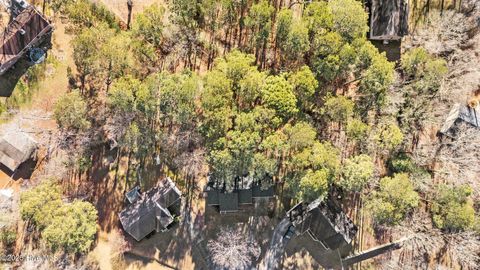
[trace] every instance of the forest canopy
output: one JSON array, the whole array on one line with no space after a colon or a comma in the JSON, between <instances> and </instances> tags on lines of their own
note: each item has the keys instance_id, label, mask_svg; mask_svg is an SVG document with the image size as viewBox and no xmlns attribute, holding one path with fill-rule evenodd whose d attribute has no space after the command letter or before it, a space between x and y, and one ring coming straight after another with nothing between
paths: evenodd
<instances>
[{"instance_id":1,"label":"forest canopy","mask_svg":"<svg viewBox=\"0 0 480 270\"><path fill-rule=\"evenodd\" d=\"M454 79L469 72L451 69L468 62L462 52L475 46L465 41L455 49L438 52L439 48L454 46L421 46L414 37L403 45L398 61L391 61L368 38L369 16L362 1L352 0L311 1L177 0L147 7L126 25L104 6L85 0L55 0L50 4L54 12L68 15L68 31L74 35L71 43L75 67L68 72L69 90L56 101L53 115L59 128L61 148L71 154L68 163L74 175L90 177L99 148L104 153L114 153L110 161L117 180L124 180L126 186L149 187L149 173L154 171L173 176L185 189L204 190L203 183L228 193L244 187L244 183L258 184L263 189L275 188L275 214L281 214L300 202L308 203L318 199L336 201L350 215L368 226L363 232L380 234L414 232L432 239L437 235L452 237L478 234L479 227L477 171L478 150L478 136L470 128L455 140L436 133L448 113L439 109L451 105L453 88L460 89ZM52 181L46 181L25 194L21 201L21 218L32 223L52 250L63 249L71 253L86 253L93 243L97 213L92 204L82 201L62 202L62 189ZM447 31L436 36L455 35L456 31ZM258 257L252 252L241 261ZM29 87L19 83L25 93ZM222 250L213 244L212 250Z\"/></svg>"}]
</instances>

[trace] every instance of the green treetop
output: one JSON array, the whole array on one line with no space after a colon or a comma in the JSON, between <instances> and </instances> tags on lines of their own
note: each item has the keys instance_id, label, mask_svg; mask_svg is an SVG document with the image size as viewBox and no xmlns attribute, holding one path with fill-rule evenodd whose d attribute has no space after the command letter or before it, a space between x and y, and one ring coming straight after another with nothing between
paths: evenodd
<instances>
[{"instance_id":1,"label":"green treetop","mask_svg":"<svg viewBox=\"0 0 480 270\"><path fill-rule=\"evenodd\" d=\"M357 156L347 159L342 169L342 176L339 185L343 188L348 191L353 191L357 192L361 191L366 186L373 176L374 172L374 164L371 157L367 155L362 154Z\"/></svg>"},{"instance_id":2,"label":"green treetop","mask_svg":"<svg viewBox=\"0 0 480 270\"><path fill-rule=\"evenodd\" d=\"M408 213L418 206L419 202L419 195L414 189L408 175L409 174L396 174L392 177L385 177L380 180L379 190L373 193L368 203L368 208L372 211L375 221L381 224L397 224L403 220Z\"/></svg>"},{"instance_id":3,"label":"green treetop","mask_svg":"<svg viewBox=\"0 0 480 270\"><path fill-rule=\"evenodd\" d=\"M90 124L87 117L87 104L78 91L75 91L65 94L59 98L55 105L54 112L54 117L59 127L63 130L84 131L89 128Z\"/></svg>"},{"instance_id":4,"label":"green treetop","mask_svg":"<svg viewBox=\"0 0 480 270\"><path fill-rule=\"evenodd\" d=\"M32 220L34 224L42 228L46 227L50 222L58 209L62 204L62 193L60 187L52 180L45 180L36 187L22 193L20 199L20 212L24 220Z\"/></svg>"},{"instance_id":5,"label":"green treetop","mask_svg":"<svg viewBox=\"0 0 480 270\"><path fill-rule=\"evenodd\" d=\"M293 91L293 86L282 76L269 76L266 80L264 88L262 90L263 99L267 107L274 109L278 114L281 118L287 119L291 117L298 112L297 104L297 100L295 95Z\"/></svg>"},{"instance_id":6,"label":"green treetop","mask_svg":"<svg viewBox=\"0 0 480 270\"><path fill-rule=\"evenodd\" d=\"M74 201L73 203L67 204L61 207L42 233L42 237L47 243L47 245L55 251L61 249L69 253L86 253L90 248L94 241L94 238L97 231L96 223L97 221L97 211L91 203L80 201Z\"/></svg>"},{"instance_id":7,"label":"green treetop","mask_svg":"<svg viewBox=\"0 0 480 270\"><path fill-rule=\"evenodd\" d=\"M298 195L299 199L303 200L307 202L310 202L320 197L324 197L327 195L329 184L328 175L328 171L324 169L314 171L308 170L305 175L301 179L299 185L299 191Z\"/></svg>"},{"instance_id":8,"label":"green treetop","mask_svg":"<svg viewBox=\"0 0 480 270\"><path fill-rule=\"evenodd\" d=\"M329 95L325 99L324 115L330 120L336 122L342 123L346 123L348 119L352 117L354 108L354 102L350 99L342 95L333 96Z\"/></svg>"},{"instance_id":9,"label":"green treetop","mask_svg":"<svg viewBox=\"0 0 480 270\"><path fill-rule=\"evenodd\" d=\"M431 208L433 215L433 220L436 227L447 230L456 231L461 231L473 228L475 219L475 212L472 199L469 197L472 193L472 189L466 185L450 187L443 184L436 189L434 201Z\"/></svg>"},{"instance_id":10,"label":"green treetop","mask_svg":"<svg viewBox=\"0 0 480 270\"><path fill-rule=\"evenodd\" d=\"M374 132L374 139L377 146L380 150L387 151L391 151L395 149L402 143L404 136L397 124L390 122L385 122L378 125Z\"/></svg>"},{"instance_id":11,"label":"green treetop","mask_svg":"<svg viewBox=\"0 0 480 270\"><path fill-rule=\"evenodd\" d=\"M164 24L163 26L164 8L158 4L154 4L147 8L141 13L136 16L133 27L133 34L136 36L149 43L155 48L160 48L163 41L163 32Z\"/></svg>"}]
</instances>

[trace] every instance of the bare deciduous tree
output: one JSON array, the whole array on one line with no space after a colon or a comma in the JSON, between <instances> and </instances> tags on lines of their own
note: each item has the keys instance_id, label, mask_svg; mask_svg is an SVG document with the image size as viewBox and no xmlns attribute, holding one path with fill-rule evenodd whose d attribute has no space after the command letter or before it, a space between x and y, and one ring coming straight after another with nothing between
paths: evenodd
<instances>
[{"instance_id":1,"label":"bare deciduous tree","mask_svg":"<svg viewBox=\"0 0 480 270\"><path fill-rule=\"evenodd\" d=\"M416 211L414 215L401 226L394 227L391 231L391 235L393 239L399 239L403 237L414 237L403 243L402 249L394 252L389 256L381 255L379 269L389 270L404 269L429 269L433 266L437 269L451 269L442 265L434 265L438 255L448 253L453 262L464 269L478 269L477 267L480 263L480 258L478 255L480 252L480 245L479 236L472 232L464 232L453 234L445 234L440 230L432 227L428 213L421 211Z\"/></svg>"},{"instance_id":2,"label":"bare deciduous tree","mask_svg":"<svg viewBox=\"0 0 480 270\"><path fill-rule=\"evenodd\" d=\"M462 124L457 126L457 137L453 140L446 139L441 147L436 160L440 163L436 172L437 176L451 183L460 184L469 184L473 189L474 199L478 199L480 195L480 185L477 180L480 175L480 153L478 150L480 147L480 129L466 124Z\"/></svg>"},{"instance_id":3,"label":"bare deciduous tree","mask_svg":"<svg viewBox=\"0 0 480 270\"><path fill-rule=\"evenodd\" d=\"M222 228L220 231L216 240L210 240L207 245L210 252L213 263L221 269L249 269L248 267L256 260L257 260L260 254L260 248L255 240L249 240L247 235L242 233L237 230L234 230L230 228Z\"/></svg>"}]
</instances>

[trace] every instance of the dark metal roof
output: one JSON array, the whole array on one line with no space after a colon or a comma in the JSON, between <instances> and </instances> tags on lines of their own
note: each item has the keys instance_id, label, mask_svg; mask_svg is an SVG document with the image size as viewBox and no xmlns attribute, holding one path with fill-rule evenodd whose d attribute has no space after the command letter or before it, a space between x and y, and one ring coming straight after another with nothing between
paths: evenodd
<instances>
[{"instance_id":1,"label":"dark metal roof","mask_svg":"<svg viewBox=\"0 0 480 270\"><path fill-rule=\"evenodd\" d=\"M318 229L319 226L326 221L330 224L328 224L333 231L341 236L341 240L345 241L345 243L351 243L351 242L355 236L358 229L353 223L340 208L335 205L329 200L325 202L314 202L313 206L318 205L311 210L313 214L313 222L317 222L317 226L310 226L312 233L317 237L323 237L327 242L329 237L330 238L329 234L325 234L325 232Z\"/></svg>"},{"instance_id":2,"label":"dark metal roof","mask_svg":"<svg viewBox=\"0 0 480 270\"><path fill-rule=\"evenodd\" d=\"M242 190L238 190L238 203L241 204L252 204L253 202L252 193L252 189L246 189Z\"/></svg>"},{"instance_id":3,"label":"dark metal roof","mask_svg":"<svg viewBox=\"0 0 480 270\"><path fill-rule=\"evenodd\" d=\"M252 197L255 198L266 198L273 197L275 193L275 188L274 186L270 186L270 187L266 189L262 189L261 185L254 184L252 187Z\"/></svg>"},{"instance_id":4,"label":"dark metal roof","mask_svg":"<svg viewBox=\"0 0 480 270\"><path fill-rule=\"evenodd\" d=\"M207 205L219 205L219 191L216 189L210 189L206 190L206 192L207 197L206 200Z\"/></svg>"},{"instance_id":5,"label":"dark metal roof","mask_svg":"<svg viewBox=\"0 0 480 270\"><path fill-rule=\"evenodd\" d=\"M25 49L30 46L32 42L34 42L37 37L51 30L53 28L50 24L33 6L29 6L10 22L5 31L0 36L0 65L4 64L19 54Z\"/></svg>"},{"instance_id":6,"label":"dark metal roof","mask_svg":"<svg viewBox=\"0 0 480 270\"><path fill-rule=\"evenodd\" d=\"M408 34L408 0L371 0L370 35L370 39L389 40L396 40L401 39L404 35Z\"/></svg>"},{"instance_id":7,"label":"dark metal roof","mask_svg":"<svg viewBox=\"0 0 480 270\"><path fill-rule=\"evenodd\" d=\"M272 186L267 189L262 189L259 184L250 184L248 188L236 189L232 192L228 192L222 189L218 189L215 184L209 183L205 189L206 197L206 201L207 205L214 206L219 206L221 212L229 212L238 211L239 204L253 204L255 198L270 198L274 196L274 186Z\"/></svg>"},{"instance_id":8,"label":"dark metal roof","mask_svg":"<svg viewBox=\"0 0 480 270\"><path fill-rule=\"evenodd\" d=\"M358 229L340 208L334 205L332 201L328 200L325 203L322 198L317 200L307 205L303 203L298 204L288 211L287 215L298 231L301 234L307 233L314 242L321 243L324 248L330 250L338 250L342 256L344 256L350 253L352 248L351 243L356 234Z\"/></svg>"},{"instance_id":9,"label":"dark metal roof","mask_svg":"<svg viewBox=\"0 0 480 270\"><path fill-rule=\"evenodd\" d=\"M239 200L238 197L238 193L220 193L218 194L219 200L220 212L233 212L238 211Z\"/></svg>"}]
</instances>

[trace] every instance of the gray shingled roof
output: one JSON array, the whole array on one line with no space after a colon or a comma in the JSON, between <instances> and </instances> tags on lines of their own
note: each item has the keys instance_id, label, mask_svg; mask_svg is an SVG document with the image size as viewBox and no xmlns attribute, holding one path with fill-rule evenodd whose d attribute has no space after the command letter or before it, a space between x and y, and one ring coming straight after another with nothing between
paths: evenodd
<instances>
[{"instance_id":1,"label":"gray shingled roof","mask_svg":"<svg viewBox=\"0 0 480 270\"><path fill-rule=\"evenodd\" d=\"M134 203L128 205L119 215L120 221L125 231L138 241L142 240L146 236L154 231L161 231L166 229L174 220L172 214L168 209L170 207L180 202L181 193L170 178L165 178L160 184L143 194L141 198Z\"/></svg>"},{"instance_id":2,"label":"gray shingled roof","mask_svg":"<svg viewBox=\"0 0 480 270\"><path fill-rule=\"evenodd\" d=\"M22 132L18 132L14 133L7 133L4 137L0 139L0 162L12 171L14 171L24 162L29 159L37 148L37 142L32 138L28 135Z\"/></svg>"},{"instance_id":3,"label":"gray shingled roof","mask_svg":"<svg viewBox=\"0 0 480 270\"><path fill-rule=\"evenodd\" d=\"M338 250L343 255L348 254L352 248L351 243L357 231L357 227L353 223L342 210L329 201L323 202L321 198L305 206L302 203L297 205L286 213L289 216L297 229L302 234L307 233L314 242L320 242L325 249L332 250Z\"/></svg>"},{"instance_id":4,"label":"gray shingled roof","mask_svg":"<svg viewBox=\"0 0 480 270\"><path fill-rule=\"evenodd\" d=\"M460 122L464 122L469 124L475 127L480 127L480 105L475 108L470 108L469 106L461 104L455 104L450 112L441 129L440 128L440 132L448 136L454 137L455 133L454 129L456 125Z\"/></svg>"},{"instance_id":5,"label":"gray shingled roof","mask_svg":"<svg viewBox=\"0 0 480 270\"><path fill-rule=\"evenodd\" d=\"M357 231L357 228L344 212L327 202L318 202L318 205L312 209L312 224L310 228L311 233L316 237L320 239L324 239L325 243L332 249L338 248L342 245L351 243ZM325 229L321 229L322 226Z\"/></svg>"}]
</instances>

